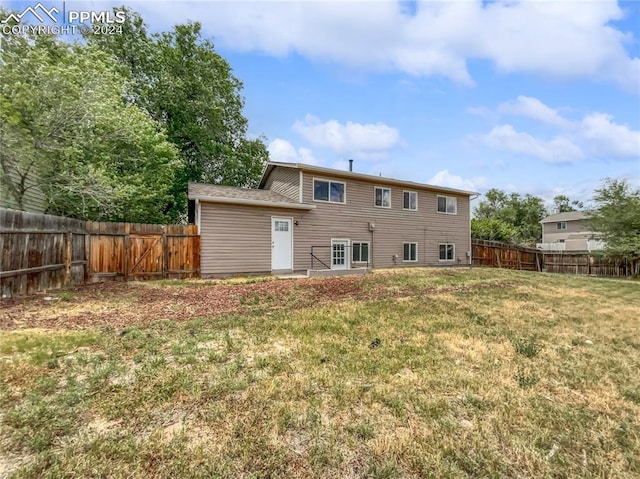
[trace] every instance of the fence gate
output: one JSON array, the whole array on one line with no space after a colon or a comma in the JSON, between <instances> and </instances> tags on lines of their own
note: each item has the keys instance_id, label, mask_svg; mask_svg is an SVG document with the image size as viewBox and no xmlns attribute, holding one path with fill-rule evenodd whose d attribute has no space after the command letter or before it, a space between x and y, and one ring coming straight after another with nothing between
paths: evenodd
<instances>
[{"instance_id":1,"label":"fence gate","mask_svg":"<svg viewBox=\"0 0 640 479\"><path fill-rule=\"evenodd\" d=\"M159 234L149 234L131 233L128 238L129 243L128 248L129 252L128 265L128 275L134 279L150 279L154 277L163 277L164 273L164 260L163 235Z\"/></svg>"}]
</instances>

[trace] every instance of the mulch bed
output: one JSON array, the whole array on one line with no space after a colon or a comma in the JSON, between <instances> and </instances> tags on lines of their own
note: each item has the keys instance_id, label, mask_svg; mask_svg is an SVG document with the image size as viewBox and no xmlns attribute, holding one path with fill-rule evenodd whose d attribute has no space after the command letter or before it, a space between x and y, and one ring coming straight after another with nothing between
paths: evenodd
<instances>
[{"instance_id":1,"label":"mulch bed","mask_svg":"<svg viewBox=\"0 0 640 479\"><path fill-rule=\"evenodd\" d=\"M319 306L351 299L368 300L379 298L402 297L417 293L412 290L396 287L387 287L380 278L369 276L349 276L349 277L273 280L242 284L209 284L195 283L186 285L159 287L137 283L110 282L84 286L64 293L58 292L0 300L0 330L11 330L27 328L66 329L101 327L121 328L137 324L162 320L183 321L204 317L217 317L241 314L261 314L282 309L295 309ZM425 289L422 294L431 294L457 292L480 287L504 287L498 282L471 286L432 288Z\"/></svg>"}]
</instances>

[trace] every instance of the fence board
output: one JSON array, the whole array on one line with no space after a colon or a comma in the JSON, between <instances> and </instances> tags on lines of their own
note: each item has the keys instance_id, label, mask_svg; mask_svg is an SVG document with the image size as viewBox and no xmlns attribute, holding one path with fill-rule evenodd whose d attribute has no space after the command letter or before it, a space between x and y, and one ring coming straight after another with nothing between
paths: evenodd
<instances>
[{"instance_id":1,"label":"fence board","mask_svg":"<svg viewBox=\"0 0 640 479\"><path fill-rule=\"evenodd\" d=\"M9 297L15 294L25 294L100 281L113 280L198 277L200 269L200 239L195 225L167 225L94 222L0 208L0 296Z\"/></svg>"},{"instance_id":2,"label":"fence board","mask_svg":"<svg viewBox=\"0 0 640 479\"><path fill-rule=\"evenodd\" d=\"M472 256L473 264L483 266L536 271L540 271L540 264L539 257L542 253L536 249L523 247L497 242L481 240L472 240Z\"/></svg>"},{"instance_id":3,"label":"fence board","mask_svg":"<svg viewBox=\"0 0 640 479\"><path fill-rule=\"evenodd\" d=\"M640 274L640 260L617 260L601 257L585 252L551 252L497 242L473 239L472 244L472 251L473 265L503 268L573 274L618 277L624 277Z\"/></svg>"}]
</instances>

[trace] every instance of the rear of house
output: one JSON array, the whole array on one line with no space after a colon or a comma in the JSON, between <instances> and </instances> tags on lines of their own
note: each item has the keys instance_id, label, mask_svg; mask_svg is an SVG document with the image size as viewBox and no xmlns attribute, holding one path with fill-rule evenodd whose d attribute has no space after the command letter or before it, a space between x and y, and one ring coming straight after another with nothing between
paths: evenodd
<instances>
[{"instance_id":1,"label":"rear of house","mask_svg":"<svg viewBox=\"0 0 640 479\"><path fill-rule=\"evenodd\" d=\"M571 212L557 213L544 218L541 222L543 230L542 235L542 243L538 243L537 247L541 249L553 251L590 251L604 248L604 243L598 239L599 237L598 233L591 231L588 225L588 217L587 212L581 211L573 211Z\"/></svg>"},{"instance_id":2,"label":"rear of house","mask_svg":"<svg viewBox=\"0 0 640 479\"><path fill-rule=\"evenodd\" d=\"M447 266L469 265L470 261L470 200L476 193L301 164L268 163L258 189L248 189L198 184L189 184L189 198L194 201L195 217L201 236L201 269L203 277L239 273L302 272L319 269L346 270L354 268L377 268L432 265Z\"/></svg>"}]
</instances>

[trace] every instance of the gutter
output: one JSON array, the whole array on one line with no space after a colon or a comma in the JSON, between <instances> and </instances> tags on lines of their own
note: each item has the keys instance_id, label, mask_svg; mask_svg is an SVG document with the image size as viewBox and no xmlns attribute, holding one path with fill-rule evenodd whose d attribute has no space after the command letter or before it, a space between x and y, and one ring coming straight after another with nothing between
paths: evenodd
<instances>
[{"instance_id":1,"label":"gutter","mask_svg":"<svg viewBox=\"0 0 640 479\"><path fill-rule=\"evenodd\" d=\"M205 196L193 198L202 202L242 205L249 206L258 206L282 208L305 210L311 210L317 207L314 205L274 201L255 200L249 199L217 197L210 197Z\"/></svg>"}]
</instances>

